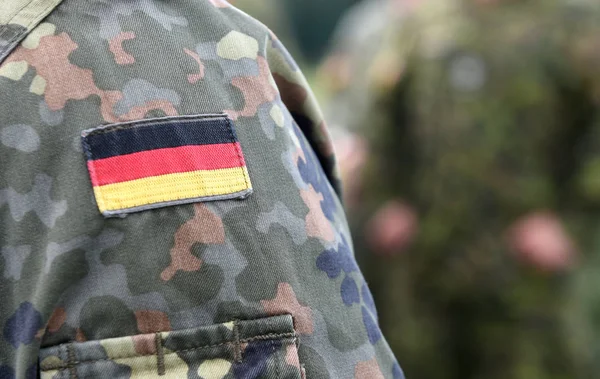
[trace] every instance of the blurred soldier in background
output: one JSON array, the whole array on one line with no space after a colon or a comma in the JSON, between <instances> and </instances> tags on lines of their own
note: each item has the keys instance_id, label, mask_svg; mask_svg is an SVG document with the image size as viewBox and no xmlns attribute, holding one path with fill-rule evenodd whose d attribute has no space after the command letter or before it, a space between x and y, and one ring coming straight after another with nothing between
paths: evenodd
<instances>
[{"instance_id":1,"label":"blurred soldier in background","mask_svg":"<svg viewBox=\"0 0 600 379\"><path fill-rule=\"evenodd\" d=\"M348 62L337 53L327 60L322 71L342 99L347 98L346 117L336 119L363 138L345 139L340 156L351 185L349 204L354 215L357 251L375 253L368 259L362 257L380 312L380 319L392 346L404 366L407 377L431 379L542 379L594 377L600 349L592 345L597 311L590 304L600 304L593 267L574 271L577 261L587 265L598 242L598 209L600 205L600 133L598 113L600 98L600 4L589 1L495 0L397 0L386 3L387 26L380 29L372 51ZM363 114L356 106L354 92L364 80L371 92ZM355 180L362 165L364 174L359 192Z\"/></svg>"},{"instance_id":2,"label":"blurred soldier in background","mask_svg":"<svg viewBox=\"0 0 600 379\"><path fill-rule=\"evenodd\" d=\"M380 53L387 31L391 29L389 10L393 12L394 8L389 0L371 0L360 2L349 10L340 21L332 39L332 49L319 70L317 84L321 83L330 96L327 109L330 122L336 129L342 129L351 124L356 115L365 112L370 96L369 88L371 79L368 75L360 74L372 61L374 56ZM347 111L352 108L352 112Z\"/></svg>"}]
</instances>

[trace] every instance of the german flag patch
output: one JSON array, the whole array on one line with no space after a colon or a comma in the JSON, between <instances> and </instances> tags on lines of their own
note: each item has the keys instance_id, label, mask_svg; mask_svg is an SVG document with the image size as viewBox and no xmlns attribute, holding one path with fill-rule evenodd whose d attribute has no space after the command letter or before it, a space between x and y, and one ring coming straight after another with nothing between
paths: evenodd
<instances>
[{"instance_id":1,"label":"german flag patch","mask_svg":"<svg viewBox=\"0 0 600 379\"><path fill-rule=\"evenodd\" d=\"M82 132L82 141L87 160L87 164L97 204L101 213L107 217L173 205L225 199L245 198L253 191L242 151L231 120L225 115L217 114L158 118L103 126Z\"/></svg>"}]
</instances>

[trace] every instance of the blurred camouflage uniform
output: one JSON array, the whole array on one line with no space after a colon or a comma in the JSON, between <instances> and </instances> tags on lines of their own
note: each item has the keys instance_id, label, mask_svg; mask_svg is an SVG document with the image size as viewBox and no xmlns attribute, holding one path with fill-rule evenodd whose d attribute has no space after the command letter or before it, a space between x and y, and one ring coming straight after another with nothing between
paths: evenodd
<instances>
[{"instance_id":1,"label":"blurred camouflage uniform","mask_svg":"<svg viewBox=\"0 0 600 379\"><path fill-rule=\"evenodd\" d=\"M325 109L328 122L335 129L344 129L350 126L355 127L353 122L356 118L355 114L362 114L367 111L369 104L371 78L363 72L372 62L374 57L380 53L387 35L392 28L391 17L392 6L388 0L367 0L359 3L348 10L340 21L332 39L332 50L325 59L318 71L318 80L326 91L327 105ZM352 112L346 111L352 108Z\"/></svg>"},{"instance_id":2,"label":"blurred camouflage uniform","mask_svg":"<svg viewBox=\"0 0 600 379\"><path fill-rule=\"evenodd\" d=\"M354 215L364 221L389 199L399 199L415 209L420 224L411 246L393 259L377 259L366 272L379 307L382 326L394 350L403 362L408 378L510 378L521 379L595 377L599 373L587 365L589 357L598 358L598 353L575 338L564 319L579 306L569 292L572 271L545 272L516 263L506 236L521 218L543 210L557 215L585 258L598 246L593 237L598 231L597 215L600 198L599 144L600 68L600 4L586 1L513 1L427 0L419 2L404 2L384 32L382 46L361 66L352 71L351 78L367 76L373 94L364 118L350 106L349 128L367 134L371 153L365 169L363 196ZM580 335L593 339L585 314L575 316ZM359 240L356 251L372 249L365 239ZM364 224L354 235L367 235ZM597 293L597 286L588 289Z\"/></svg>"},{"instance_id":3,"label":"blurred camouflage uniform","mask_svg":"<svg viewBox=\"0 0 600 379\"><path fill-rule=\"evenodd\" d=\"M0 2L0 329L0 378L61 378L131 378L135 377L242 378L402 378L402 373L379 330L372 298L354 259L344 212L338 199L333 151L321 114L297 65L269 30L222 0L33 0L9 0Z\"/></svg>"}]
</instances>

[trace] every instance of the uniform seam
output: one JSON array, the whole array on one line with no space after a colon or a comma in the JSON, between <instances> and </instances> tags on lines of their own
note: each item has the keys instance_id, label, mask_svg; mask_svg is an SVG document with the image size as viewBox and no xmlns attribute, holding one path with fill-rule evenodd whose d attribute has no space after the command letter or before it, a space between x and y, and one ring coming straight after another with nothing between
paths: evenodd
<instances>
[{"instance_id":1,"label":"uniform seam","mask_svg":"<svg viewBox=\"0 0 600 379\"><path fill-rule=\"evenodd\" d=\"M171 202L176 202L182 200L189 199L185 196L178 196L171 200L157 202L155 203L151 203L152 205L157 204L157 205L162 204L167 204ZM141 206L146 205L146 203L142 202L138 202L131 206L126 208L107 209L113 211L124 210ZM203 187L208 191L222 190L225 189L230 188L230 186L211 186L209 187ZM234 198L242 192L246 191L250 188L245 188L242 190L230 193L224 193L223 196L227 196L232 195L230 196ZM216 194L213 195L199 196L198 197L190 198L190 200L196 200L200 201L204 198L207 198L213 196L219 196ZM106 198L102 194L101 197L104 203ZM175 195L178 192L174 192ZM167 188L170 186L166 186Z\"/></svg>"},{"instance_id":2,"label":"uniform seam","mask_svg":"<svg viewBox=\"0 0 600 379\"><path fill-rule=\"evenodd\" d=\"M155 203L150 203L146 205L142 204L125 208L111 208L101 212L107 217L114 217L119 215L123 215L160 208L201 202L220 200L238 199L243 199L252 193L252 189L244 189L233 193L219 194L215 194L188 198L188 197L179 198L174 200L162 201Z\"/></svg>"},{"instance_id":3,"label":"uniform seam","mask_svg":"<svg viewBox=\"0 0 600 379\"><path fill-rule=\"evenodd\" d=\"M69 375L71 379L77 379L77 377L76 362L75 352L73 348L73 344L71 343L67 345L66 344L67 354L67 367L69 370Z\"/></svg>"},{"instance_id":4,"label":"uniform seam","mask_svg":"<svg viewBox=\"0 0 600 379\"><path fill-rule=\"evenodd\" d=\"M165 357L164 351L161 334L162 333L158 332L155 335L155 346L157 358L157 371L159 376L163 376L166 373L164 357Z\"/></svg>"},{"instance_id":5,"label":"uniform seam","mask_svg":"<svg viewBox=\"0 0 600 379\"><path fill-rule=\"evenodd\" d=\"M207 191L224 189L231 188L232 185L214 185L210 186L205 186L201 188L203 188ZM176 184L167 184L169 185L164 185L160 187L162 188L176 188L180 187ZM170 192L170 194L177 196L178 191L172 191L174 192ZM249 189L245 187L241 190L235 192L240 192L244 190L245 190ZM241 179L238 183L234 183L233 185L238 184L238 185L242 183ZM187 197L178 198L174 199L177 200L187 198ZM140 204L144 204L142 200L140 200ZM206 196L199 196L200 198L203 197L208 197ZM121 184L119 183L114 183L117 184ZM103 187L101 186L96 186L99 187ZM167 200L170 201L174 201L172 200ZM140 179L144 179L146 178L142 178ZM149 196L150 197L153 195Z\"/></svg>"},{"instance_id":6,"label":"uniform seam","mask_svg":"<svg viewBox=\"0 0 600 379\"><path fill-rule=\"evenodd\" d=\"M298 336L295 332L287 332L285 333L272 333L254 336L254 337L230 341L209 345L203 345L191 348L178 350L169 350L169 352L163 352L163 356L193 351L219 347L227 345L235 347L236 342L240 344L259 340L263 341L268 340L292 338L294 343ZM84 363L91 363L105 361L114 361L114 360L154 356L158 354L153 353L151 354L140 354L109 358L104 358L87 360L73 361L69 360L67 364L57 365L46 365L42 364L40 368L42 371L57 370L55 369L62 370L75 368L75 366ZM73 344L71 343L66 346L73 346Z\"/></svg>"},{"instance_id":7,"label":"uniform seam","mask_svg":"<svg viewBox=\"0 0 600 379\"><path fill-rule=\"evenodd\" d=\"M280 377L279 370L279 359L275 359L275 377L278 378ZM278 354L275 343L275 340L271 340L271 344L274 356L278 357L277 356Z\"/></svg>"},{"instance_id":8,"label":"uniform seam","mask_svg":"<svg viewBox=\"0 0 600 379\"><path fill-rule=\"evenodd\" d=\"M239 324L238 320L234 320L233 323L233 331L235 343L234 348L234 361L238 362L238 363L242 361L241 354L241 350L239 332Z\"/></svg>"}]
</instances>

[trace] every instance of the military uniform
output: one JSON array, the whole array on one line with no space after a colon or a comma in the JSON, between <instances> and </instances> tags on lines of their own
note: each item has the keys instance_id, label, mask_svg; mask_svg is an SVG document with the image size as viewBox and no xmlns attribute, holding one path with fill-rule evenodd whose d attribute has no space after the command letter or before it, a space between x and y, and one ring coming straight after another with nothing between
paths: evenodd
<instances>
[{"instance_id":1,"label":"military uniform","mask_svg":"<svg viewBox=\"0 0 600 379\"><path fill-rule=\"evenodd\" d=\"M395 30L394 25L396 21L394 17L396 8L389 0L366 0L355 5L346 12L339 22L332 39L332 49L322 63L317 71L319 81L322 85L326 100L325 109L327 120L335 131L357 127L356 114L361 115L368 111L372 78L366 71L370 66L375 56L379 54L386 45L386 37Z\"/></svg>"},{"instance_id":2,"label":"military uniform","mask_svg":"<svg viewBox=\"0 0 600 379\"><path fill-rule=\"evenodd\" d=\"M365 237L368 217L389 200L396 199L413 208L419 223L411 247L391 253L395 258L375 258L366 273L378 304L382 326L395 353L403 359L408 378L559 378L596 377L598 372L587 365L597 360L597 349L581 342L597 339L589 325L594 306L588 305L587 313L569 285L578 274L567 268L532 267L519 263L520 255L509 242L513 231L524 217L550 213L556 216L576 246L584 263L597 247L598 177L598 132L600 40L598 36L600 13L598 3L583 1L509 1L433 0L404 3L382 36L383 44L350 78L367 76L372 93L365 116L350 119L348 127L366 134L371 154L366 164L361 201L355 214L364 221L353 233L359 237L357 251L375 250ZM596 291L590 268L587 272L588 294ZM569 327L568 318L576 321L577 335Z\"/></svg>"},{"instance_id":3,"label":"military uniform","mask_svg":"<svg viewBox=\"0 0 600 379\"><path fill-rule=\"evenodd\" d=\"M380 331L372 297L354 259L351 240L339 196L332 148L322 116L301 72L277 38L268 29L222 0L10 0L0 3L0 329L0 378L90 378L179 377L198 378L402 378L402 373Z\"/></svg>"}]
</instances>

